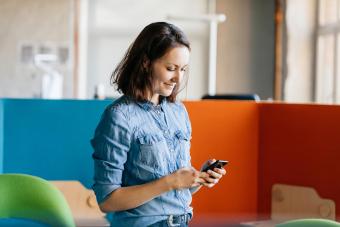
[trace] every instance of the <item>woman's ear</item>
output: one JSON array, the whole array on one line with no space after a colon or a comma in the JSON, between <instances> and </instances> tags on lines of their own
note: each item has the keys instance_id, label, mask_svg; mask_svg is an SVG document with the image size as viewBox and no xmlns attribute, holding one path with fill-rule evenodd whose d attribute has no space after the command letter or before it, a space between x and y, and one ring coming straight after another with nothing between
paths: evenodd
<instances>
[{"instance_id":1,"label":"woman's ear","mask_svg":"<svg viewBox=\"0 0 340 227\"><path fill-rule=\"evenodd\" d=\"M147 73L148 71L149 73L150 61L146 56L145 56L144 55L143 62L143 67Z\"/></svg>"}]
</instances>

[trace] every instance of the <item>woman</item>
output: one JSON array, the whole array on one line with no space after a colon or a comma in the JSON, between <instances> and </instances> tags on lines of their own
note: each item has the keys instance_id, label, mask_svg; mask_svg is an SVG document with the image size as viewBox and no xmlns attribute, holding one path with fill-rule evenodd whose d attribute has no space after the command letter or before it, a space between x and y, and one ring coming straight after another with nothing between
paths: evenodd
<instances>
[{"instance_id":1,"label":"woman","mask_svg":"<svg viewBox=\"0 0 340 227\"><path fill-rule=\"evenodd\" d=\"M91 141L94 150L93 157L95 165L95 182L93 186L101 210L105 212L113 212L112 226L187 226L192 216L191 197L203 185L212 188L225 173L225 169L215 169L214 171L200 172L191 167L189 151L190 147L191 129L190 121L184 105L175 100L188 68L190 53L190 45L184 33L174 25L163 22L157 22L149 25L143 29L129 49L111 77L111 81L123 95L106 108L98 125L94 137Z\"/></svg>"}]
</instances>

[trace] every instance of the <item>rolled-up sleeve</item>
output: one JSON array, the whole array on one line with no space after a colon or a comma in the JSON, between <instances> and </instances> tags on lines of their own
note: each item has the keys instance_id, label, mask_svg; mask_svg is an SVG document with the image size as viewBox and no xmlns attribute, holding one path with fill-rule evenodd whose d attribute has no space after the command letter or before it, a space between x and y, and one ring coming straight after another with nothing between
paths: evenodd
<instances>
[{"instance_id":1,"label":"rolled-up sleeve","mask_svg":"<svg viewBox=\"0 0 340 227\"><path fill-rule=\"evenodd\" d=\"M94 150L92 157L94 161L94 182L93 187L98 203L102 203L108 196L111 193L118 188L120 188L122 183L122 176L124 168L124 165L127 159L127 152L129 151L131 139L130 129L127 120L121 111L112 108L108 108L104 112L96 129L94 137L91 141L91 144Z\"/></svg>"}]
</instances>

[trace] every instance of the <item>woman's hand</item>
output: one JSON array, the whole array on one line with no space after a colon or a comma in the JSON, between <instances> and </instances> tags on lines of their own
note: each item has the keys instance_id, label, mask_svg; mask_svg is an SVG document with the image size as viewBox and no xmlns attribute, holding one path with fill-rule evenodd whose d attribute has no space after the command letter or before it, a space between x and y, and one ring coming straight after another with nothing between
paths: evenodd
<instances>
[{"instance_id":1,"label":"woman's hand","mask_svg":"<svg viewBox=\"0 0 340 227\"><path fill-rule=\"evenodd\" d=\"M169 176L170 178L171 176L171 181L172 189L182 189L195 187L200 186L200 185L205 183L205 178L209 178L209 174L207 173L202 172L198 171L191 167L187 167L178 170Z\"/></svg>"},{"instance_id":2,"label":"woman's hand","mask_svg":"<svg viewBox=\"0 0 340 227\"><path fill-rule=\"evenodd\" d=\"M214 168L214 170L208 170L206 175L202 175L202 180L204 180L204 181L203 185L209 188L211 188L215 186L219 181L226 173L226 170L223 168ZM201 170L205 168L207 166L211 164L216 161L215 159L211 159L204 163L204 164L201 169Z\"/></svg>"}]
</instances>

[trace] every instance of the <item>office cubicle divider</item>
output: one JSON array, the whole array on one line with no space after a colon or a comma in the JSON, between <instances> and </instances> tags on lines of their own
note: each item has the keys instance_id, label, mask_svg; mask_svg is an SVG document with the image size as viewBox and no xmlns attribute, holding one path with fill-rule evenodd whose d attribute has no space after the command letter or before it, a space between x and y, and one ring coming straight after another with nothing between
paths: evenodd
<instances>
[{"instance_id":1,"label":"office cubicle divider","mask_svg":"<svg viewBox=\"0 0 340 227\"><path fill-rule=\"evenodd\" d=\"M292 104L260 103L241 101L206 100L200 101L185 102L193 127L191 155L194 167L199 169L202 163L209 158L226 159L230 161L227 170L228 174L212 189L203 189L193 196L193 204L196 220L200 217L210 217L232 220L252 220L257 217L270 218L271 186L276 183L315 187L322 197L334 200L340 206L340 183L337 179L340 174L340 151L340 141L337 137L340 133L340 106ZM48 180L78 180L87 187L91 186L93 173L90 141L103 109L112 101L86 100L37 100L3 99L0 103L0 172L8 172L25 173L42 177ZM340 217L340 208L336 212Z\"/></svg>"},{"instance_id":2,"label":"office cubicle divider","mask_svg":"<svg viewBox=\"0 0 340 227\"><path fill-rule=\"evenodd\" d=\"M0 138L0 160L2 159L0 166L0 173L25 173L41 177L50 180L78 180L87 187L91 187L93 175L93 166L91 158L92 150L90 143L95 128L106 105L112 101L84 100L51 100L29 99L1 99L0 116L3 116L2 124L0 128L2 135Z\"/></svg>"},{"instance_id":3,"label":"office cubicle divider","mask_svg":"<svg viewBox=\"0 0 340 227\"><path fill-rule=\"evenodd\" d=\"M4 141L4 116L3 118L4 112L4 100L2 99L0 99L0 173L2 173L3 169L3 161L4 145L3 147Z\"/></svg>"},{"instance_id":4,"label":"office cubicle divider","mask_svg":"<svg viewBox=\"0 0 340 227\"><path fill-rule=\"evenodd\" d=\"M211 158L228 160L229 162L226 168L228 174L215 187L210 189L204 188L193 197L193 205L196 217L201 215L210 216L216 219L245 219L252 220L256 218L257 212L257 200L258 176L257 172L258 166L259 116L258 106L255 102L229 101L214 101L209 100L197 102L185 102L192 124L192 145L191 150L192 162L195 168L199 169L206 160Z\"/></svg>"},{"instance_id":5,"label":"office cubicle divider","mask_svg":"<svg viewBox=\"0 0 340 227\"><path fill-rule=\"evenodd\" d=\"M336 205L336 211L337 221L340 217L340 183L339 179L340 173L340 105L293 104L266 104L264 103L260 105L260 123L259 160L258 164L259 168L258 208L258 212L264 216L269 217L271 200L271 189L273 184L278 183L311 187L315 189L321 197L330 199L334 201Z\"/></svg>"}]
</instances>

